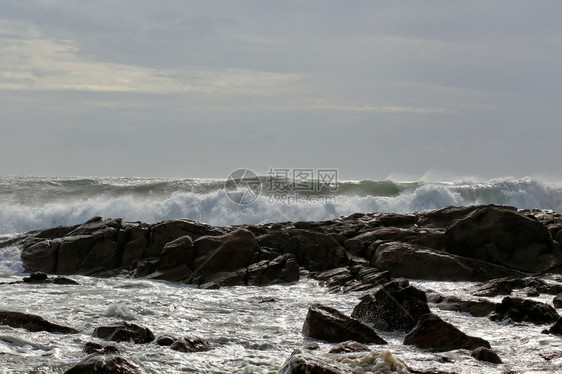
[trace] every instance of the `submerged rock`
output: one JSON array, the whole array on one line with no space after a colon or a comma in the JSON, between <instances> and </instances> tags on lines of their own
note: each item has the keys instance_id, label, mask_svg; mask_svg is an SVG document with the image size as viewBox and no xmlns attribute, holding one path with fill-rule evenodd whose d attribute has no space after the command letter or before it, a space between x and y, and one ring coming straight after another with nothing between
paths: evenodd
<instances>
[{"instance_id":1,"label":"submerged rock","mask_svg":"<svg viewBox=\"0 0 562 374\"><path fill-rule=\"evenodd\" d=\"M198 337L183 337L185 338L176 339L170 346L171 349L176 351L188 353L201 352L209 351L211 348L209 342L202 338Z\"/></svg>"},{"instance_id":2,"label":"submerged rock","mask_svg":"<svg viewBox=\"0 0 562 374\"><path fill-rule=\"evenodd\" d=\"M486 347L479 347L472 351L471 356L476 359L480 361L491 362L489 363L497 364L501 364L503 363L499 356L492 350Z\"/></svg>"},{"instance_id":3,"label":"submerged rock","mask_svg":"<svg viewBox=\"0 0 562 374\"><path fill-rule=\"evenodd\" d=\"M496 310L496 304L487 300L463 300L455 296L445 296L435 293L428 295L428 301L435 304L437 308L444 310L456 311L462 313L468 313L475 317L484 317Z\"/></svg>"},{"instance_id":4,"label":"submerged rock","mask_svg":"<svg viewBox=\"0 0 562 374\"><path fill-rule=\"evenodd\" d=\"M367 346L358 342L349 340L351 341L346 341L338 344L332 348L330 349L329 353L346 353L357 352L370 351L370 348Z\"/></svg>"},{"instance_id":5,"label":"submerged rock","mask_svg":"<svg viewBox=\"0 0 562 374\"><path fill-rule=\"evenodd\" d=\"M96 327L92 335L101 339L119 342L124 341L130 341L139 344L149 343L155 339L154 335L150 329L128 322L123 321L112 325Z\"/></svg>"},{"instance_id":6,"label":"submerged rock","mask_svg":"<svg viewBox=\"0 0 562 374\"><path fill-rule=\"evenodd\" d=\"M533 300L516 298L509 297L505 297L500 304L496 305L495 313L490 316L491 320L496 321L503 320L508 318L514 322L530 322L536 324L553 323L560 317L552 306L539 302Z\"/></svg>"},{"instance_id":7,"label":"submerged rock","mask_svg":"<svg viewBox=\"0 0 562 374\"><path fill-rule=\"evenodd\" d=\"M314 356L310 354L302 352L299 350L295 350L282 366L277 373L280 374L311 374L315 373L320 374L353 374L354 372L351 367L338 362L334 360L318 356Z\"/></svg>"},{"instance_id":8,"label":"submerged rock","mask_svg":"<svg viewBox=\"0 0 562 374\"><path fill-rule=\"evenodd\" d=\"M485 340L481 338L469 336L458 329L451 324L444 321L434 314L425 314L419 321L409 334L404 338L404 345L414 345L419 348L440 351L448 351L458 349L465 349L472 350L481 347L491 348L489 343Z\"/></svg>"},{"instance_id":9,"label":"submerged rock","mask_svg":"<svg viewBox=\"0 0 562 374\"><path fill-rule=\"evenodd\" d=\"M105 354L93 353L86 357L77 364L63 373L66 374L89 374L93 373L100 374L141 374L145 372L135 363L126 357L116 354Z\"/></svg>"},{"instance_id":10,"label":"submerged rock","mask_svg":"<svg viewBox=\"0 0 562 374\"><path fill-rule=\"evenodd\" d=\"M313 338L330 342L343 342L349 340L353 340L361 343L380 344L388 344L381 338L380 338L374 330L368 326L353 318L348 317L335 309L319 304L312 304L309 308L302 330L303 335Z\"/></svg>"},{"instance_id":11,"label":"submerged rock","mask_svg":"<svg viewBox=\"0 0 562 374\"><path fill-rule=\"evenodd\" d=\"M355 307L351 316L365 323L373 324L375 328L387 331L394 330L403 330L408 331L415 326L419 319L424 315L430 312L427 302L426 294L422 291L410 285L407 279L399 279L387 283L383 286L379 286L373 293L363 296L360 303Z\"/></svg>"},{"instance_id":12,"label":"submerged rock","mask_svg":"<svg viewBox=\"0 0 562 374\"><path fill-rule=\"evenodd\" d=\"M71 327L60 325L49 321L40 316L25 313L9 311L0 311L0 325L7 325L16 328L23 328L32 332L45 331L55 333L74 334L79 332L79 331Z\"/></svg>"}]
</instances>

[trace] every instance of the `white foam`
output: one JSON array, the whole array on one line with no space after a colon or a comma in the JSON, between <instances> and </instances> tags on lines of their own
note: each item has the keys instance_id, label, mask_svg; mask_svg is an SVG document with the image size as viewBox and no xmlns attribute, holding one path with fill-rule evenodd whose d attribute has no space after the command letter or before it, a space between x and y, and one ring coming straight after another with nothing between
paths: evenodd
<instances>
[{"instance_id":1,"label":"white foam","mask_svg":"<svg viewBox=\"0 0 562 374\"><path fill-rule=\"evenodd\" d=\"M8 278L17 275L21 275L24 271L24 269L21 260L21 250L14 246L8 246L10 247L0 248L0 278Z\"/></svg>"}]
</instances>

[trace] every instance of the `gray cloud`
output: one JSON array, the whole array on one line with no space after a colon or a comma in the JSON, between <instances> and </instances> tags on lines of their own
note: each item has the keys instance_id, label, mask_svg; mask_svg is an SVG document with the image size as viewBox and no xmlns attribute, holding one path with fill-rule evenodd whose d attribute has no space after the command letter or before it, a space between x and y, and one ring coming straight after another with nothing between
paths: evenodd
<instances>
[{"instance_id":1,"label":"gray cloud","mask_svg":"<svg viewBox=\"0 0 562 374\"><path fill-rule=\"evenodd\" d=\"M562 70L562 28L558 19L562 6L557 2L451 2L445 1L413 2L229 2L185 1L145 2L1 1L0 30L0 121L2 157L0 167L1 174L185 176L222 177L235 168L246 166L265 172L268 167L337 167L344 178L383 178L391 174L419 178L429 170L442 176L479 175L483 177L539 175L559 175L561 95L558 85ZM313 152L408 57L410 62L348 122L319 152ZM149 56L153 56L220 122L218 126ZM253 155L250 159L226 132L230 133Z\"/></svg>"}]
</instances>

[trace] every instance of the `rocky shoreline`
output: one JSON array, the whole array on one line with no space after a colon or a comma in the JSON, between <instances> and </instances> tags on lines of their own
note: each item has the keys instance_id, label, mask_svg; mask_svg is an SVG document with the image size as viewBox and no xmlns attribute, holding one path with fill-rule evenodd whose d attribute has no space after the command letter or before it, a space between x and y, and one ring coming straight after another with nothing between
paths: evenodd
<instances>
[{"instance_id":1,"label":"rocky shoreline","mask_svg":"<svg viewBox=\"0 0 562 374\"><path fill-rule=\"evenodd\" d=\"M173 220L152 224L94 217L84 224L36 231L0 243L0 247L11 245L22 246L21 258L26 271L36 273L22 281L32 283L77 285L63 275L84 275L100 277L120 276L185 283L206 289L234 286L260 286L296 282L303 276L317 279L332 292L364 294L350 316L320 304L311 305L303 327L303 335L314 339L343 344L331 356L315 355L309 351L295 352L278 372L288 374L316 370L327 373L365 372L367 367L407 373L407 366L383 352L358 353L386 343L376 332L400 330L407 333L404 343L435 352L464 349L475 358L497 364L501 359L486 340L466 334L432 313L429 306L503 322L507 321L545 325L544 333L561 334L562 323L556 309L562 307L562 248L562 216L551 211L519 210L512 207L488 205L465 207L452 207L410 214L359 213L333 220L317 222L292 222L224 227L217 227L186 219ZM132 327L125 324L116 332L101 325L94 336L105 341L117 336L136 341L135 331L142 335L139 345L154 341L184 352L205 351L213 347L201 337L156 337L141 326ZM138 366L110 347L87 347L88 356L68 373L85 373L95 367L100 372L142 373ZM420 290L409 284L408 279L485 282L472 292L478 300L454 298ZM1 311L0 323L23 328L27 326L50 326L51 322L32 315L26 317L11 311ZM513 290L522 290L529 296L548 294L554 296L551 305L510 295ZM499 295L506 295L500 304L488 299ZM75 331L60 325L53 332Z\"/></svg>"}]
</instances>

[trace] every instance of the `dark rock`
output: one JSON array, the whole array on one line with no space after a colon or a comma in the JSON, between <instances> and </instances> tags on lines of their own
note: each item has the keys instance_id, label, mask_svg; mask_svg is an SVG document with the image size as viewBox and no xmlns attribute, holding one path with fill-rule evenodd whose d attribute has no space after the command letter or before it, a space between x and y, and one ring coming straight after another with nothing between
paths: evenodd
<instances>
[{"instance_id":1,"label":"dark rock","mask_svg":"<svg viewBox=\"0 0 562 374\"><path fill-rule=\"evenodd\" d=\"M47 274L40 272L37 272L30 274L29 279L33 281L43 281L47 279Z\"/></svg>"},{"instance_id":2,"label":"dark rock","mask_svg":"<svg viewBox=\"0 0 562 374\"><path fill-rule=\"evenodd\" d=\"M21 256L23 267L28 271L38 271L53 274L57 272L57 257L58 247L60 243L60 240L52 240L44 239L30 238L25 240L22 246L22 251Z\"/></svg>"},{"instance_id":3,"label":"dark rock","mask_svg":"<svg viewBox=\"0 0 562 374\"><path fill-rule=\"evenodd\" d=\"M143 277L144 279L161 280L165 280L175 282L180 282L189 283L192 277L193 273L191 269L185 264L182 264L177 266L164 268L165 269L158 269L150 274Z\"/></svg>"},{"instance_id":4,"label":"dark rock","mask_svg":"<svg viewBox=\"0 0 562 374\"><path fill-rule=\"evenodd\" d=\"M370 351L370 348L365 345L355 341L347 341L340 343L330 349L329 353L350 353L355 352Z\"/></svg>"},{"instance_id":5,"label":"dark rock","mask_svg":"<svg viewBox=\"0 0 562 374\"><path fill-rule=\"evenodd\" d=\"M72 334L80 332L73 328L53 323L39 316L25 313L8 311L0 311L0 325L7 325L16 328L23 328L32 332L45 331L53 333L57 333Z\"/></svg>"},{"instance_id":6,"label":"dark rock","mask_svg":"<svg viewBox=\"0 0 562 374\"><path fill-rule=\"evenodd\" d=\"M463 207L465 206L458 207L450 206L452 207L447 207L422 213L419 217L417 224L420 226L431 228L445 228L450 225L455 221L459 219L463 218L475 210L479 208L479 206L471 206ZM517 210L514 208L506 208L515 211Z\"/></svg>"},{"instance_id":7,"label":"dark rock","mask_svg":"<svg viewBox=\"0 0 562 374\"><path fill-rule=\"evenodd\" d=\"M404 277L416 279L444 280L449 281L479 281L508 276L519 276L524 274L517 271L482 261L450 254L445 252L406 243L389 242L378 245L370 260L371 265L379 269L390 271L393 277Z\"/></svg>"},{"instance_id":8,"label":"dark rock","mask_svg":"<svg viewBox=\"0 0 562 374\"><path fill-rule=\"evenodd\" d=\"M559 261L553 253L553 241L547 228L538 221L522 214L502 207L487 206L479 208L447 228L443 239L444 248L449 252L461 256L468 257L505 266L511 268L526 272L539 272L544 271L556 265Z\"/></svg>"},{"instance_id":9,"label":"dark rock","mask_svg":"<svg viewBox=\"0 0 562 374\"><path fill-rule=\"evenodd\" d=\"M325 358L310 355L299 350L295 350L279 370L277 374L351 374L355 372L348 366L335 361L336 360L329 360Z\"/></svg>"},{"instance_id":10,"label":"dark rock","mask_svg":"<svg viewBox=\"0 0 562 374\"><path fill-rule=\"evenodd\" d=\"M65 372L64 374L89 374L93 373L100 374L140 374L144 372L138 365L127 358L123 356L115 354L108 354L106 355L102 354L94 353L87 356L77 364Z\"/></svg>"},{"instance_id":11,"label":"dark rock","mask_svg":"<svg viewBox=\"0 0 562 374\"><path fill-rule=\"evenodd\" d=\"M357 240L361 242L365 249L376 242L382 243L389 242L395 242L408 243L413 245L435 249L441 249L442 245L442 238L443 234L441 230L415 228L409 229L390 227L385 227L364 233L354 237L353 240Z\"/></svg>"},{"instance_id":12,"label":"dark rock","mask_svg":"<svg viewBox=\"0 0 562 374\"><path fill-rule=\"evenodd\" d=\"M270 261L264 261L248 266L247 271L248 276L247 285L259 286L263 286L275 284L295 282L299 280L299 265L295 256L289 253L287 253L276 258Z\"/></svg>"},{"instance_id":13,"label":"dark rock","mask_svg":"<svg viewBox=\"0 0 562 374\"><path fill-rule=\"evenodd\" d=\"M166 244L161 253L158 264L158 268L165 268L174 267L180 265L186 265L189 263L193 263L193 242L190 236L185 235Z\"/></svg>"},{"instance_id":14,"label":"dark rock","mask_svg":"<svg viewBox=\"0 0 562 374\"><path fill-rule=\"evenodd\" d=\"M244 268L235 271L229 272L220 272L210 276L204 284L199 285L199 288L204 289L214 289L219 288L225 286L229 287L230 286L245 285L247 276L247 270Z\"/></svg>"},{"instance_id":15,"label":"dark rock","mask_svg":"<svg viewBox=\"0 0 562 374\"><path fill-rule=\"evenodd\" d=\"M333 234L329 234L322 237L317 244L314 244L301 249L299 257L299 263L307 269L311 271L321 271L339 267L348 263L348 257L345 249L343 243L345 239Z\"/></svg>"},{"instance_id":16,"label":"dark rock","mask_svg":"<svg viewBox=\"0 0 562 374\"><path fill-rule=\"evenodd\" d=\"M468 313L475 317L484 317L496 310L496 304L487 300L463 300L455 296L445 296L437 294L432 294L428 296L428 301L436 304L439 309L445 310L456 311L462 313Z\"/></svg>"},{"instance_id":17,"label":"dark rock","mask_svg":"<svg viewBox=\"0 0 562 374\"><path fill-rule=\"evenodd\" d=\"M190 338L184 337L185 338L178 339L173 343L170 346L171 349L176 351L188 353L201 352L209 351L211 348L210 344L205 340L199 337L194 337Z\"/></svg>"},{"instance_id":18,"label":"dark rock","mask_svg":"<svg viewBox=\"0 0 562 374\"><path fill-rule=\"evenodd\" d=\"M66 277L59 276L51 279L53 284L64 285L79 285L79 283L78 282Z\"/></svg>"},{"instance_id":19,"label":"dark rock","mask_svg":"<svg viewBox=\"0 0 562 374\"><path fill-rule=\"evenodd\" d=\"M366 325L353 318L348 317L335 309L319 304L312 304L309 308L302 330L303 335L316 339L332 342L341 342L351 340L363 343L382 344L387 344L384 340L378 336L376 332Z\"/></svg>"},{"instance_id":20,"label":"dark rock","mask_svg":"<svg viewBox=\"0 0 562 374\"><path fill-rule=\"evenodd\" d=\"M93 342L87 342L84 348L84 352L88 354L96 353L101 354L107 354L118 353L119 351L116 347L112 345L104 346L100 344Z\"/></svg>"},{"instance_id":21,"label":"dark rock","mask_svg":"<svg viewBox=\"0 0 562 374\"><path fill-rule=\"evenodd\" d=\"M142 278L147 276L155 272L157 268L158 259L156 258L147 258L141 260L137 262L136 266L135 277L138 278Z\"/></svg>"},{"instance_id":22,"label":"dark rock","mask_svg":"<svg viewBox=\"0 0 562 374\"><path fill-rule=\"evenodd\" d=\"M553 300L553 304L555 308L562 308L562 293L559 293L559 294L555 296Z\"/></svg>"},{"instance_id":23,"label":"dark rock","mask_svg":"<svg viewBox=\"0 0 562 374\"><path fill-rule=\"evenodd\" d=\"M423 316L409 334L404 338L404 345L414 345L419 348L424 349L428 349L438 351L447 351L459 349L464 349L473 350L479 347L484 347L491 348L489 343L485 340L477 337L472 337L467 335L459 330L451 324L444 321L437 316L431 313Z\"/></svg>"},{"instance_id":24,"label":"dark rock","mask_svg":"<svg viewBox=\"0 0 562 374\"><path fill-rule=\"evenodd\" d=\"M168 346L172 345L175 341L176 339L170 336L164 335L166 336L161 336L156 339L156 343L161 346Z\"/></svg>"},{"instance_id":25,"label":"dark rock","mask_svg":"<svg viewBox=\"0 0 562 374\"><path fill-rule=\"evenodd\" d=\"M534 277L518 278L506 277L491 280L478 286L473 294L477 296L489 296L508 295L512 293L514 289L522 289L526 288L528 293L536 294L545 293L551 293L554 286L548 284L539 278Z\"/></svg>"},{"instance_id":26,"label":"dark rock","mask_svg":"<svg viewBox=\"0 0 562 374\"><path fill-rule=\"evenodd\" d=\"M154 334L147 328L128 322L123 321L112 325L98 327L94 329L93 336L101 339L119 342L124 341L131 341L138 344L148 343L154 340Z\"/></svg>"},{"instance_id":27,"label":"dark rock","mask_svg":"<svg viewBox=\"0 0 562 374\"><path fill-rule=\"evenodd\" d=\"M406 279L399 279L386 283L385 285L377 287L374 292L361 298L361 302L354 308L352 316L365 323L373 324L375 328L387 331L392 330L403 330L408 331L417 324L420 317L430 312L427 302L426 296L424 292L410 285Z\"/></svg>"},{"instance_id":28,"label":"dark rock","mask_svg":"<svg viewBox=\"0 0 562 374\"><path fill-rule=\"evenodd\" d=\"M562 335L562 318L560 318L548 329L543 330L542 333L560 335Z\"/></svg>"},{"instance_id":29,"label":"dark rock","mask_svg":"<svg viewBox=\"0 0 562 374\"><path fill-rule=\"evenodd\" d=\"M471 356L476 359L480 361L489 362L495 364L500 364L504 363L502 361L496 353L492 350L488 348L484 347L479 347L472 351Z\"/></svg>"},{"instance_id":30,"label":"dark rock","mask_svg":"<svg viewBox=\"0 0 562 374\"><path fill-rule=\"evenodd\" d=\"M560 317L552 306L539 302L527 299L514 298L510 297L505 297L500 304L497 304L495 312L490 317L491 320L496 321L503 320L508 318L514 322L530 322L536 324L554 323Z\"/></svg>"},{"instance_id":31,"label":"dark rock","mask_svg":"<svg viewBox=\"0 0 562 374\"><path fill-rule=\"evenodd\" d=\"M251 258L257 252L257 242L255 237L250 231L243 229L239 229L231 233L218 237L212 238L218 242L218 246L205 256L205 260L198 266L194 273L194 283L200 284L204 283L209 276L221 272L233 271L248 266ZM205 241L203 237L194 242L196 253L200 254L200 244Z\"/></svg>"},{"instance_id":32,"label":"dark rock","mask_svg":"<svg viewBox=\"0 0 562 374\"><path fill-rule=\"evenodd\" d=\"M320 348L319 344L315 343L308 343L304 345L303 348L309 350L316 350Z\"/></svg>"}]
</instances>

